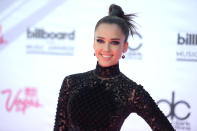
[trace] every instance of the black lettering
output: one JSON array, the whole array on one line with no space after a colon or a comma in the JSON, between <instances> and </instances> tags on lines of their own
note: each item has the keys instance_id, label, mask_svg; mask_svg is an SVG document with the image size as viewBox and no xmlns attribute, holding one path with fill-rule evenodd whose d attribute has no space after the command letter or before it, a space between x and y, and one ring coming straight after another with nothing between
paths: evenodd
<instances>
[{"instance_id":1,"label":"black lettering","mask_svg":"<svg viewBox=\"0 0 197 131\"><path fill-rule=\"evenodd\" d=\"M27 32L27 38L32 38L33 36L33 34L29 29L28 27Z\"/></svg>"},{"instance_id":2,"label":"black lettering","mask_svg":"<svg viewBox=\"0 0 197 131\"><path fill-rule=\"evenodd\" d=\"M184 54L184 52L182 51L180 52L176 52L177 56L183 56Z\"/></svg>"},{"instance_id":3,"label":"black lettering","mask_svg":"<svg viewBox=\"0 0 197 131\"><path fill-rule=\"evenodd\" d=\"M189 108L190 108L190 106L187 102L183 101L177 101L179 102L175 103L174 107L175 107L179 104L183 104ZM184 117L180 117L175 114L177 113L174 114L176 118L180 120L184 120L188 118L190 116L190 112Z\"/></svg>"},{"instance_id":4,"label":"black lettering","mask_svg":"<svg viewBox=\"0 0 197 131\"><path fill-rule=\"evenodd\" d=\"M57 34L57 38L60 39L64 39L65 38L65 34L67 33L61 33L61 32Z\"/></svg>"},{"instance_id":5,"label":"black lettering","mask_svg":"<svg viewBox=\"0 0 197 131\"><path fill-rule=\"evenodd\" d=\"M185 42L185 41L184 37L180 36L179 32L178 35L178 43L179 45L183 45Z\"/></svg>"},{"instance_id":6,"label":"black lettering","mask_svg":"<svg viewBox=\"0 0 197 131\"><path fill-rule=\"evenodd\" d=\"M69 35L68 33L68 37L70 40L74 40L75 38L75 31L71 32Z\"/></svg>"},{"instance_id":7,"label":"black lettering","mask_svg":"<svg viewBox=\"0 0 197 131\"><path fill-rule=\"evenodd\" d=\"M193 44L196 45L197 45L197 35L194 34L193 36L194 40L193 38Z\"/></svg>"},{"instance_id":8,"label":"black lettering","mask_svg":"<svg viewBox=\"0 0 197 131\"><path fill-rule=\"evenodd\" d=\"M173 120L175 116L176 119L183 120L187 119L190 115L190 112L189 112L183 117L178 116L175 111L175 109L178 105L183 104L184 105L189 109L190 109L190 105L186 102L182 100L180 101L175 102L175 94L176 93L172 92L172 99L170 103L168 100L162 99L157 102L157 104L165 103L168 104L170 110L168 114L167 113L166 117L170 117L172 121Z\"/></svg>"},{"instance_id":9,"label":"black lettering","mask_svg":"<svg viewBox=\"0 0 197 131\"><path fill-rule=\"evenodd\" d=\"M186 45L189 45L191 40L191 36L192 35L188 34L186 36Z\"/></svg>"},{"instance_id":10,"label":"black lettering","mask_svg":"<svg viewBox=\"0 0 197 131\"><path fill-rule=\"evenodd\" d=\"M178 37L177 41L178 45L185 45L183 44L188 45L197 45L197 35L195 34L191 34L187 33L185 37L180 35L178 32Z\"/></svg>"},{"instance_id":11,"label":"black lettering","mask_svg":"<svg viewBox=\"0 0 197 131\"><path fill-rule=\"evenodd\" d=\"M193 34L192 37L192 45L195 45L195 34Z\"/></svg>"},{"instance_id":12,"label":"black lettering","mask_svg":"<svg viewBox=\"0 0 197 131\"><path fill-rule=\"evenodd\" d=\"M48 34L48 38L54 39L55 37L56 39L56 34L53 32L49 33Z\"/></svg>"},{"instance_id":13,"label":"black lettering","mask_svg":"<svg viewBox=\"0 0 197 131\"><path fill-rule=\"evenodd\" d=\"M39 31L35 33L39 35L38 36L37 38L41 38L45 39L48 38L48 34L43 30L40 29L36 31Z\"/></svg>"},{"instance_id":14,"label":"black lettering","mask_svg":"<svg viewBox=\"0 0 197 131\"><path fill-rule=\"evenodd\" d=\"M41 29L30 30L29 27L26 32L27 32L26 35L27 33L27 38L35 38L40 39L38 38L43 39L65 39L74 40L75 38L75 30L73 30L73 31L69 33L61 32L46 32L45 30Z\"/></svg>"},{"instance_id":15,"label":"black lettering","mask_svg":"<svg viewBox=\"0 0 197 131\"><path fill-rule=\"evenodd\" d=\"M172 118L171 119L173 119L173 115L172 117L171 114L172 114L171 109L171 104L168 100L162 99L157 102L158 106L160 103L164 103L168 104L168 105L170 108L169 112L166 116L166 117L170 117L171 116Z\"/></svg>"}]
</instances>

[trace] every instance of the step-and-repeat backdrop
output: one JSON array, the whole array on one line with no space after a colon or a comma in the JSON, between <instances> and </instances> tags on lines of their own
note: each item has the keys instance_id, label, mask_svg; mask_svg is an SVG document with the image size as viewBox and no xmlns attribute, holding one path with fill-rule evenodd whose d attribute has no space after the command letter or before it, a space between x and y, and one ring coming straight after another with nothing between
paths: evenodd
<instances>
[{"instance_id":1,"label":"step-and-repeat backdrop","mask_svg":"<svg viewBox=\"0 0 197 131\"><path fill-rule=\"evenodd\" d=\"M119 4L128 13L135 13L139 16L135 18L137 25L137 32L133 38L129 37L129 48L126 54L126 58L120 60L120 68L123 73L144 87L151 95L168 118L177 131L196 131L197 127L196 123L197 119L197 107L196 100L197 82L196 78L197 74L197 24L196 11L197 1L193 0L181 0L177 1L167 0L121 0L117 1L107 0L59 0L55 1L49 0L14 0L1 0L0 3L0 124L0 131L48 131L53 130L58 94L63 80L65 76L94 69L96 64L96 59L93 54L93 46L94 28L97 21L108 13L108 8L111 3ZM125 121L122 127L121 131L146 131L151 129L142 118L133 113Z\"/></svg>"}]
</instances>

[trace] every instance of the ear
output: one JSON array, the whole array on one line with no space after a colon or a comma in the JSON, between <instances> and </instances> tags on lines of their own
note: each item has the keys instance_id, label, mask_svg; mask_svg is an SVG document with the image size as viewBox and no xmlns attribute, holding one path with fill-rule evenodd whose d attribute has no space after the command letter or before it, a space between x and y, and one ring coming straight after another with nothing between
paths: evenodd
<instances>
[{"instance_id":1,"label":"ear","mask_svg":"<svg viewBox=\"0 0 197 131\"><path fill-rule=\"evenodd\" d=\"M127 53L126 52L128 48L128 42L126 42L125 44L124 42L123 53Z\"/></svg>"}]
</instances>

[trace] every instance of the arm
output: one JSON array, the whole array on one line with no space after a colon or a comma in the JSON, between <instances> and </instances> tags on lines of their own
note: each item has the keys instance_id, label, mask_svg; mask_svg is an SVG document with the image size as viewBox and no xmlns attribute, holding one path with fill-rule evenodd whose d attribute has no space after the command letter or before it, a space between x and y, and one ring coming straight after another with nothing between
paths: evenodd
<instances>
[{"instance_id":1,"label":"arm","mask_svg":"<svg viewBox=\"0 0 197 131\"><path fill-rule=\"evenodd\" d=\"M133 89L132 94L130 98L130 99L134 105L135 110L137 114L143 118L149 125L152 129L154 131L175 131L171 124L166 117L158 107L154 100L151 97L147 91L145 91L141 85L140 85Z\"/></svg>"},{"instance_id":2,"label":"arm","mask_svg":"<svg viewBox=\"0 0 197 131\"><path fill-rule=\"evenodd\" d=\"M68 130L68 126L67 111L67 104L69 92L68 89L68 80L69 79L65 78L62 84L59 94L58 102L57 107L55 120L54 131L66 131Z\"/></svg>"}]
</instances>

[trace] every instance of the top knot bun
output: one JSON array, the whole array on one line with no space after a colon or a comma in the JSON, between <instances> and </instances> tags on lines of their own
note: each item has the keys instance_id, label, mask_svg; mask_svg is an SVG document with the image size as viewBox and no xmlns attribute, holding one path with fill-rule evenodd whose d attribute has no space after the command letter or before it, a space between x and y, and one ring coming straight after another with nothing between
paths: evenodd
<instances>
[{"instance_id":1,"label":"top knot bun","mask_svg":"<svg viewBox=\"0 0 197 131\"><path fill-rule=\"evenodd\" d=\"M113 4L109 7L109 16L115 16L119 17L124 18L124 13L121 7L117 5Z\"/></svg>"},{"instance_id":2,"label":"top knot bun","mask_svg":"<svg viewBox=\"0 0 197 131\"><path fill-rule=\"evenodd\" d=\"M134 14L125 14L121 7L115 4L111 4L109 8L109 16L115 16L120 18L124 20L126 24L127 24L131 34L133 37L134 31L135 33L135 28L136 28L134 24L135 22L133 20L134 16L135 17L137 16Z\"/></svg>"}]
</instances>

